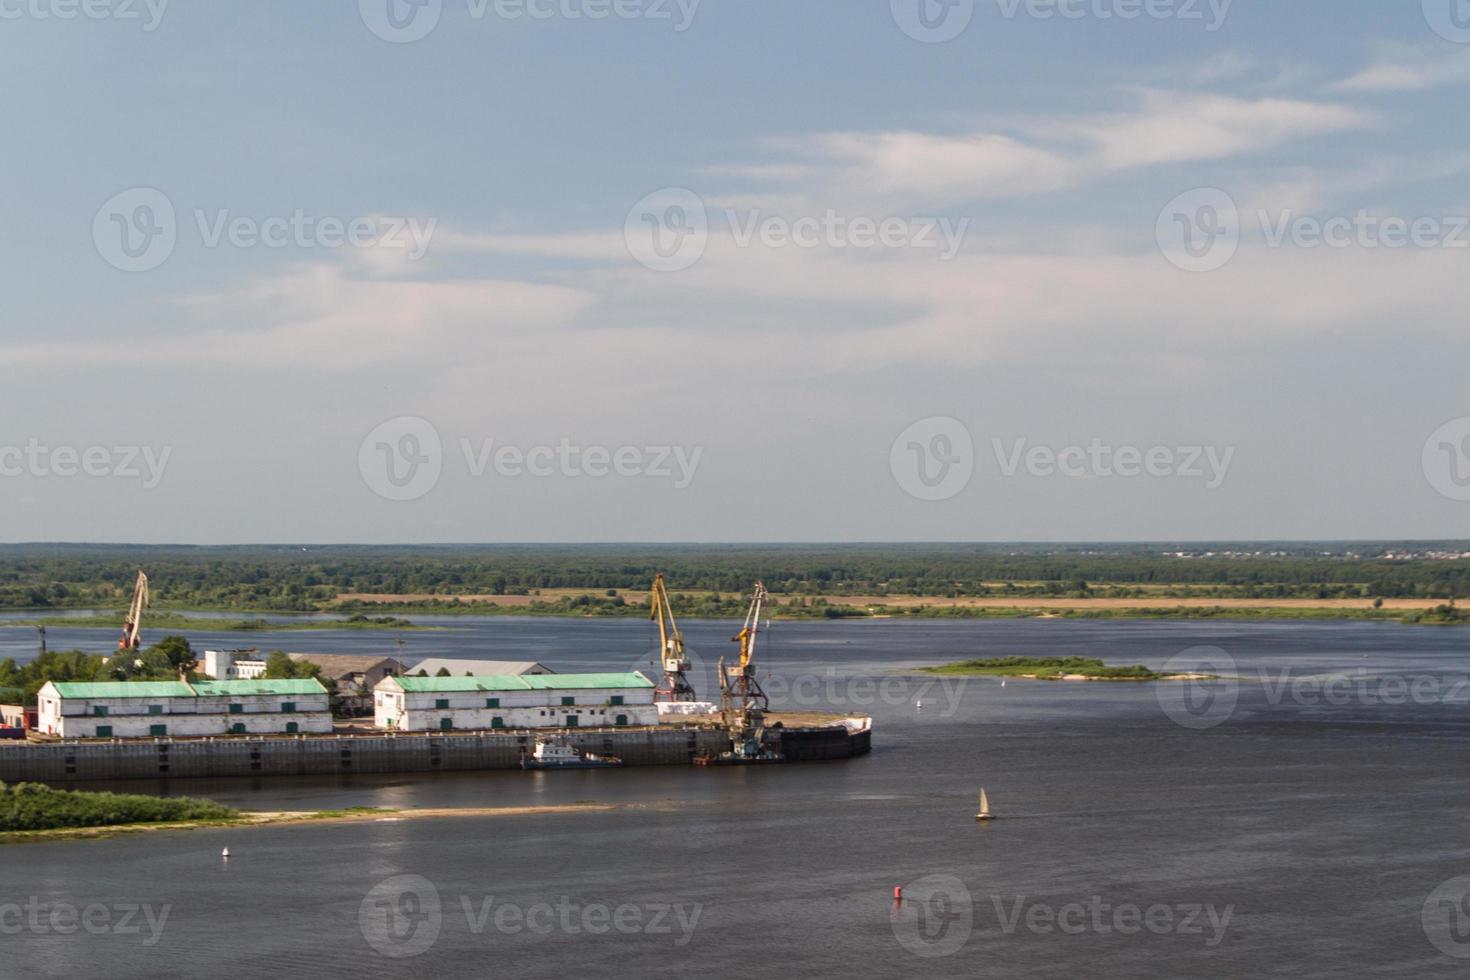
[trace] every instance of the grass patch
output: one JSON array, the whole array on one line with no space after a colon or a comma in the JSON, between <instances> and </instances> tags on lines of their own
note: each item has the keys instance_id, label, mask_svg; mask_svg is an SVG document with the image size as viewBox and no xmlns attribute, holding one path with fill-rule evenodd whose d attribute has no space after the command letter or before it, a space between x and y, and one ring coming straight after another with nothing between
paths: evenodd
<instances>
[{"instance_id":1,"label":"grass patch","mask_svg":"<svg viewBox=\"0 0 1470 980\"><path fill-rule=\"evenodd\" d=\"M0 784L0 832L34 831L73 828L105 827L135 824L202 821L225 822L239 819L239 811L205 799L181 797L169 798L100 792L57 790L43 784L20 783L11 785Z\"/></svg>"}]
</instances>

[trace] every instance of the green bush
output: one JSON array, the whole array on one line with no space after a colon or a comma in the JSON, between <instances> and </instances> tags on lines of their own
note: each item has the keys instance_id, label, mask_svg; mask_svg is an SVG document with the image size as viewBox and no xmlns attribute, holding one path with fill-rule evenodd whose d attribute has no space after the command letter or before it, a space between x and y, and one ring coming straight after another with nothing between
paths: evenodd
<instances>
[{"instance_id":1,"label":"green bush","mask_svg":"<svg viewBox=\"0 0 1470 980\"><path fill-rule=\"evenodd\" d=\"M126 824L231 819L238 816L238 811L209 800L193 798L165 798L137 795L57 790L43 784L25 783L10 785L0 783L0 832L112 826Z\"/></svg>"}]
</instances>

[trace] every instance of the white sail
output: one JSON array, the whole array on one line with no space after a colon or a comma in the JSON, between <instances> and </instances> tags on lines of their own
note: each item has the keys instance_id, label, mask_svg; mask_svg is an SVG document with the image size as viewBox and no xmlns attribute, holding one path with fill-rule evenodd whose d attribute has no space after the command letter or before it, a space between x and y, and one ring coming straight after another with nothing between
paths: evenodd
<instances>
[{"instance_id":1,"label":"white sail","mask_svg":"<svg viewBox=\"0 0 1470 980\"><path fill-rule=\"evenodd\" d=\"M980 814L987 815L990 813L990 808L988 800L988 797L984 788L982 788L980 792Z\"/></svg>"}]
</instances>

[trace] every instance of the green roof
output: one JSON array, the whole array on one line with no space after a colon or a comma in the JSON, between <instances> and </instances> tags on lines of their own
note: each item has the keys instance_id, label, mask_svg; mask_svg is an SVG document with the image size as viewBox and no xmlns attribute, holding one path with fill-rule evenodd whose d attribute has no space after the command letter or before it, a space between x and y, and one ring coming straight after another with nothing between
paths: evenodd
<instances>
[{"instance_id":1,"label":"green roof","mask_svg":"<svg viewBox=\"0 0 1470 980\"><path fill-rule=\"evenodd\" d=\"M325 689L315 678L301 679L200 680L191 684L200 696L253 695L319 695L327 693Z\"/></svg>"},{"instance_id":2,"label":"green roof","mask_svg":"<svg viewBox=\"0 0 1470 980\"><path fill-rule=\"evenodd\" d=\"M61 698L86 700L120 698L191 698L199 696L264 695L318 695L326 693L325 688L315 679L260 680L197 681L190 684L174 681L94 682L51 682Z\"/></svg>"},{"instance_id":3,"label":"green roof","mask_svg":"<svg viewBox=\"0 0 1470 980\"><path fill-rule=\"evenodd\" d=\"M194 697L194 691L186 684L176 681L140 681L136 682L50 682L63 699L141 698Z\"/></svg>"},{"instance_id":4,"label":"green roof","mask_svg":"<svg viewBox=\"0 0 1470 980\"><path fill-rule=\"evenodd\" d=\"M420 693L448 693L482 691L577 690L650 688L654 686L650 680L639 672L619 673L554 674L544 675L498 675L447 677L426 677L402 676L390 678L407 692Z\"/></svg>"}]
</instances>

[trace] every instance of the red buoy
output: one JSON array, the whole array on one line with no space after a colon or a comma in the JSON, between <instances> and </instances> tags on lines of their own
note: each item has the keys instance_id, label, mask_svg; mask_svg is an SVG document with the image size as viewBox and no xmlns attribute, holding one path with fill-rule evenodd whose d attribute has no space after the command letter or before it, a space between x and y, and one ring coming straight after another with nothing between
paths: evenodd
<instances>
[{"instance_id":1,"label":"red buoy","mask_svg":"<svg viewBox=\"0 0 1470 980\"><path fill-rule=\"evenodd\" d=\"M902 897L902 886L895 886L894 891L894 897L895 901L901 901Z\"/></svg>"}]
</instances>

